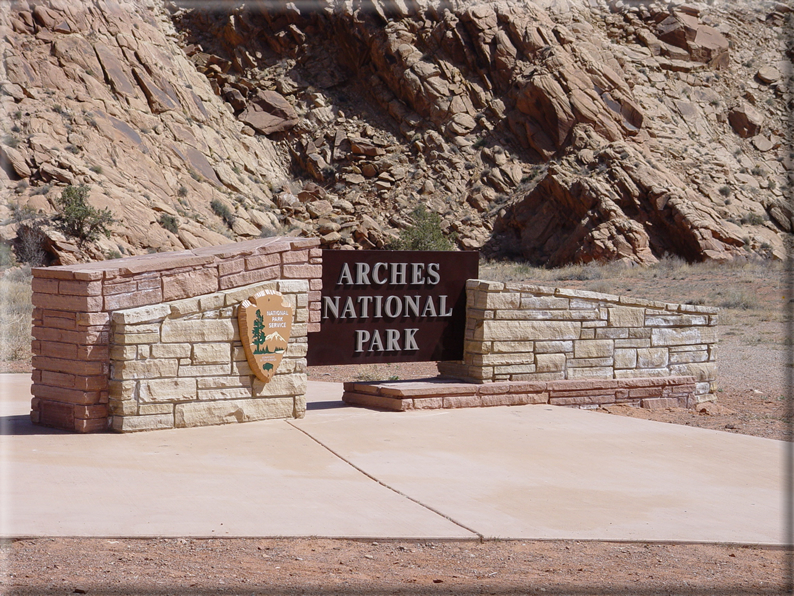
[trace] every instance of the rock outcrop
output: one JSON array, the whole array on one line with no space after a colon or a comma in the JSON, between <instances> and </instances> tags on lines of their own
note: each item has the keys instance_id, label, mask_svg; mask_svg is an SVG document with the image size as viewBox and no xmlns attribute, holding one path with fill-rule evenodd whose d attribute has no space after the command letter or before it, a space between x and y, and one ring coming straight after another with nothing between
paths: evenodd
<instances>
[{"instance_id":1,"label":"rock outcrop","mask_svg":"<svg viewBox=\"0 0 794 596\"><path fill-rule=\"evenodd\" d=\"M791 62L782 31L791 14L777 5L757 21L760 7L590 2L404 2L400 0L327 0L275 9L270 5L231 2L208 10L194 3L129 0L120 3L17 0L0 18L8 44L3 61L4 162L6 219L0 235L9 240L32 225L49 239L46 250L59 262L163 249L190 248L264 234L318 236L325 247L382 248L410 223L409 213L421 203L442 216L442 231L455 235L459 247L556 266L570 261L623 260L647 264L670 252L692 260L784 256L792 215L781 189L790 165L782 151ZM58 249L69 242L42 219L55 211L55 199L67 184L91 184L91 204L111 208L121 224L84 254Z\"/></svg>"}]
</instances>

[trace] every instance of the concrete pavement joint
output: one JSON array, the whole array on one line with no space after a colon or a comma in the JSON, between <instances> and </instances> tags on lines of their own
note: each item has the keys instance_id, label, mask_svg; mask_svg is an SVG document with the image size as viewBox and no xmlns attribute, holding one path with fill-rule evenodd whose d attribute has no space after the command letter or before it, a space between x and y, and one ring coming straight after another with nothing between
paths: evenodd
<instances>
[{"instance_id":1,"label":"concrete pavement joint","mask_svg":"<svg viewBox=\"0 0 794 596\"><path fill-rule=\"evenodd\" d=\"M286 419L286 423L293 428L301 432L333 455L353 468L357 471L378 484L404 498L447 520L465 530L477 536L482 543L486 540L484 535L452 518L438 510L412 497L389 485L359 467L301 428Z\"/></svg>"}]
</instances>

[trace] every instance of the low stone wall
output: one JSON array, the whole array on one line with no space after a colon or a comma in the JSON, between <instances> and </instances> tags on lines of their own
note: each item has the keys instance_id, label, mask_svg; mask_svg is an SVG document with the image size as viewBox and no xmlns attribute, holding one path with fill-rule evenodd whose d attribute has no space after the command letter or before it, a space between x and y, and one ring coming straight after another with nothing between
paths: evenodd
<instances>
[{"instance_id":1,"label":"low stone wall","mask_svg":"<svg viewBox=\"0 0 794 596\"><path fill-rule=\"evenodd\" d=\"M308 332L320 330L321 251L316 239L281 238L256 240L179 252L153 254L79 265L33 269L33 394L31 418L34 423L82 432L100 431L109 428L109 397L111 322L114 312L212 294L271 280L304 280L308 287Z\"/></svg>"},{"instance_id":2,"label":"low stone wall","mask_svg":"<svg viewBox=\"0 0 794 596\"><path fill-rule=\"evenodd\" d=\"M712 307L656 302L637 298L523 284L469 280L467 288L467 322L464 360L460 362L443 362L438 365L439 373L477 383L508 381L539 381L593 379L625 379L691 376L695 381L694 394L696 402L714 399L716 375L717 309Z\"/></svg>"},{"instance_id":3,"label":"low stone wall","mask_svg":"<svg viewBox=\"0 0 794 596\"><path fill-rule=\"evenodd\" d=\"M291 280L262 283L162 304L113 312L110 342L111 380L109 390L109 407L114 431L131 431L198 426L277 418L302 418L305 410L308 303L309 280ZM287 350L272 379L266 384L256 378L250 368L240 338L236 307L244 300L263 290L279 291L294 309L293 324Z\"/></svg>"},{"instance_id":4,"label":"low stone wall","mask_svg":"<svg viewBox=\"0 0 794 596\"><path fill-rule=\"evenodd\" d=\"M343 401L349 404L399 411L422 409L447 409L469 407L508 406L534 404L546 404L582 408L595 408L602 405L618 404L651 409L694 406L695 379L691 377L666 377L660 378L563 380L553 381L508 381L478 384L455 382L449 379L441 378L411 381L377 382L349 382L344 384Z\"/></svg>"}]
</instances>

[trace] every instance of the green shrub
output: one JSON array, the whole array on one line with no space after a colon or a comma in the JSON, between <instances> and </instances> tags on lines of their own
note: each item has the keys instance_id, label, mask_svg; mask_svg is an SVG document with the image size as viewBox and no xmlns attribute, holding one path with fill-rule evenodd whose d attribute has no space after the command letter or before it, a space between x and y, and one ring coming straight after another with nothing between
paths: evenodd
<instances>
[{"instance_id":1,"label":"green shrub","mask_svg":"<svg viewBox=\"0 0 794 596\"><path fill-rule=\"evenodd\" d=\"M5 268L13 266L16 262L15 256L12 247L8 244L4 243L0 243L0 268Z\"/></svg>"},{"instance_id":2,"label":"green shrub","mask_svg":"<svg viewBox=\"0 0 794 596\"><path fill-rule=\"evenodd\" d=\"M88 241L95 241L102 234L109 238L110 228L115 221L109 208L99 210L87 204L85 200L91 187L84 185L77 187L69 185L65 188L60 197L56 200L56 207L59 211L52 219L63 233L76 239L81 246Z\"/></svg>"},{"instance_id":3,"label":"green shrub","mask_svg":"<svg viewBox=\"0 0 794 596\"><path fill-rule=\"evenodd\" d=\"M169 231L174 234L178 234L179 224L177 218L169 214L164 213L159 217L158 223L165 229Z\"/></svg>"},{"instance_id":4,"label":"green shrub","mask_svg":"<svg viewBox=\"0 0 794 596\"><path fill-rule=\"evenodd\" d=\"M398 239L391 243L388 248L394 250L428 250L449 251L455 248L454 242L456 235L452 234L448 237L444 235L441 229L441 218L437 213L429 212L422 206L418 206L411 214L412 225L400 231Z\"/></svg>"},{"instance_id":5,"label":"green shrub","mask_svg":"<svg viewBox=\"0 0 794 596\"><path fill-rule=\"evenodd\" d=\"M177 192L178 196L181 197L186 197L188 193L188 189L184 186L180 186L180 187Z\"/></svg>"},{"instance_id":6,"label":"green shrub","mask_svg":"<svg viewBox=\"0 0 794 596\"><path fill-rule=\"evenodd\" d=\"M101 165L95 165L88 168L93 172L100 175L103 173L103 169Z\"/></svg>"},{"instance_id":7,"label":"green shrub","mask_svg":"<svg viewBox=\"0 0 794 596\"><path fill-rule=\"evenodd\" d=\"M748 213L740 220L742 224L759 225L763 225L765 220L763 216L753 212Z\"/></svg>"},{"instance_id":8,"label":"green shrub","mask_svg":"<svg viewBox=\"0 0 794 596\"><path fill-rule=\"evenodd\" d=\"M232 226L235 220L235 216L231 209L218 199L213 199L210 204L210 206L215 214L224 220L224 221L228 226Z\"/></svg>"},{"instance_id":9,"label":"green shrub","mask_svg":"<svg viewBox=\"0 0 794 596\"><path fill-rule=\"evenodd\" d=\"M725 185L719 188L719 192L722 196L729 197L732 192L732 190L730 186Z\"/></svg>"}]
</instances>

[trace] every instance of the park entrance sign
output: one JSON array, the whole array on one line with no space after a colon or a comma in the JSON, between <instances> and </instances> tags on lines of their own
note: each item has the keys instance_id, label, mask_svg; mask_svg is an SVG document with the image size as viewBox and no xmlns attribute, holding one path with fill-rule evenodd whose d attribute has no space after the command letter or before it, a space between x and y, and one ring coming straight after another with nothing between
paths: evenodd
<instances>
[{"instance_id":1,"label":"park entrance sign","mask_svg":"<svg viewBox=\"0 0 794 596\"><path fill-rule=\"evenodd\" d=\"M309 334L308 365L315 365L454 360L462 360L466 319L466 280L478 278L478 252L385 251L351 251L323 250L321 314L321 331Z\"/></svg>"}]
</instances>

